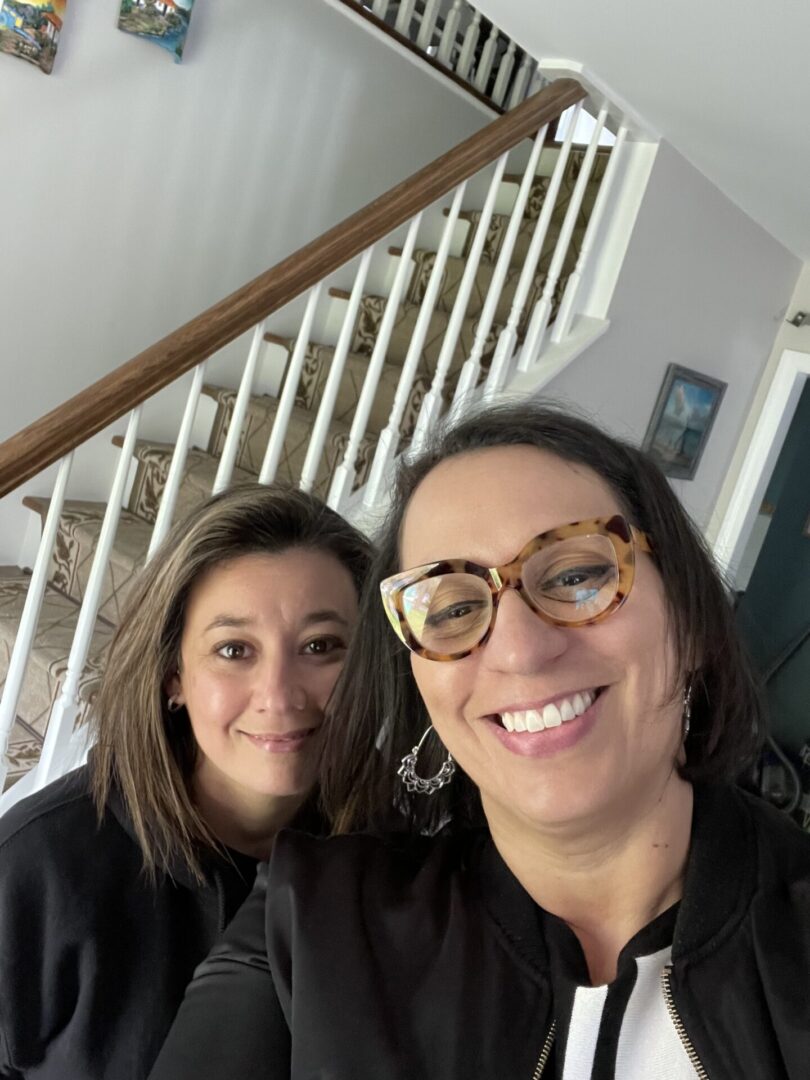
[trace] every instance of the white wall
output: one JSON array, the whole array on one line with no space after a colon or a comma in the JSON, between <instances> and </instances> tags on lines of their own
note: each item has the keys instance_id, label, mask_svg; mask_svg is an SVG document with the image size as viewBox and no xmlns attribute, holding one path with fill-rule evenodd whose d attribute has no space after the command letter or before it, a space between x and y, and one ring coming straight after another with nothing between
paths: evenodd
<instances>
[{"instance_id":1,"label":"white wall","mask_svg":"<svg viewBox=\"0 0 810 1080\"><path fill-rule=\"evenodd\" d=\"M363 29L321 0L210 0L195 6L183 64L175 65L164 50L116 30L118 0L73 1L68 7L54 73L49 77L16 58L0 55L0 208L0 295L4 299L0 344L0 441L232 291L488 122L483 108L422 74L412 60L380 47ZM0 561L6 561L23 520L15 497L0 503Z\"/></svg>"},{"instance_id":2,"label":"white wall","mask_svg":"<svg viewBox=\"0 0 810 1080\"><path fill-rule=\"evenodd\" d=\"M602 338L548 386L548 394L584 409L611 431L641 443L668 363L674 362L725 381L729 384L694 480L672 482L687 508L702 528L706 526L725 476L801 266L800 261L740 210L666 142L659 149L609 313L611 328Z\"/></svg>"},{"instance_id":3,"label":"white wall","mask_svg":"<svg viewBox=\"0 0 810 1080\"><path fill-rule=\"evenodd\" d=\"M744 458L758 421L779 362L785 350L810 353L810 326L796 327L783 320L780 324L769 356L756 390L717 499L707 531L710 541L715 538L722 524L739 477ZM797 311L810 312L810 263L804 263L787 309L787 317L793 317ZM744 572L741 567L738 577L738 583Z\"/></svg>"}]
</instances>

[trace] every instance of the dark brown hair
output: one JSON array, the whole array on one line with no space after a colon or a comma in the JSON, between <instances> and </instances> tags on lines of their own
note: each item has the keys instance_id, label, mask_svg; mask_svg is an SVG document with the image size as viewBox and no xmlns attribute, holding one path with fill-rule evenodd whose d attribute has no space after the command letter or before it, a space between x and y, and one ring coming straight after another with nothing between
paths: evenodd
<instances>
[{"instance_id":1,"label":"dark brown hair","mask_svg":"<svg viewBox=\"0 0 810 1080\"><path fill-rule=\"evenodd\" d=\"M359 593L370 564L371 547L367 539L335 512L314 497L294 488L256 484L239 485L202 503L173 530L141 573L129 597L111 645L92 719L98 741L90 760L95 802L100 815L104 813L113 784L119 789L142 849L145 869L149 874L184 863L199 878L201 852L220 847L193 803L189 786L198 751L185 708L169 715L164 682L178 667L186 604L195 581L212 567L252 553L274 554L299 548L329 553L348 569Z\"/></svg>"},{"instance_id":2,"label":"dark brown hair","mask_svg":"<svg viewBox=\"0 0 810 1080\"><path fill-rule=\"evenodd\" d=\"M409 828L429 830L450 820L463 825L482 822L478 791L459 770L452 784L433 797L407 796L395 775L400 758L416 744L430 721L411 673L408 652L388 626L379 595L379 582L399 569L399 533L410 498L421 481L438 463L458 454L507 445L533 446L592 470L610 486L629 520L648 535L666 596L677 667L674 695L690 672L693 686L691 727L682 774L689 779L737 777L756 754L763 720L757 686L736 634L727 594L703 539L660 471L641 450L606 434L586 420L538 403L492 406L468 416L457 425L440 431L424 453L400 466L389 516L378 540L378 550L360 612L359 627L346 660L345 675L333 700L322 761L322 802L337 831L381 827L394 803L402 809ZM420 774L433 776L442 763L444 747L430 739L420 755Z\"/></svg>"}]
</instances>

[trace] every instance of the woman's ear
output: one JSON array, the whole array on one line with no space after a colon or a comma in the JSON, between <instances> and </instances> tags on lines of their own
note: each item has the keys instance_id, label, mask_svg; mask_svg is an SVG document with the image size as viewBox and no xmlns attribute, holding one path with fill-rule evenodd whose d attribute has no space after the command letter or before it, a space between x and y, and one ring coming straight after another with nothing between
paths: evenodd
<instances>
[{"instance_id":1,"label":"woman's ear","mask_svg":"<svg viewBox=\"0 0 810 1080\"><path fill-rule=\"evenodd\" d=\"M185 705L185 700L182 688L182 681L179 669L175 669L173 673L166 677L163 688L170 702L177 706Z\"/></svg>"}]
</instances>

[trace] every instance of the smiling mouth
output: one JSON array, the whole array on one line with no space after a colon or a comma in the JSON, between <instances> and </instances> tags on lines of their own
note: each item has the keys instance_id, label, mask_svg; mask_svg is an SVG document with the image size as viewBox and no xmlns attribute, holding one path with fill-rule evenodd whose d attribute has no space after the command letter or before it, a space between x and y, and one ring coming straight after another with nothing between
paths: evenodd
<instances>
[{"instance_id":1,"label":"smiling mouth","mask_svg":"<svg viewBox=\"0 0 810 1080\"><path fill-rule=\"evenodd\" d=\"M254 733L243 731L239 732L244 736L254 745L269 752L291 752L302 748L315 733L319 730L318 725L294 731L282 733Z\"/></svg>"},{"instance_id":2,"label":"smiling mouth","mask_svg":"<svg viewBox=\"0 0 810 1080\"><path fill-rule=\"evenodd\" d=\"M510 733L535 732L558 727L583 715L603 692L606 687L597 687L589 690L583 690L559 699L541 708L511 711L493 714L492 719Z\"/></svg>"}]
</instances>

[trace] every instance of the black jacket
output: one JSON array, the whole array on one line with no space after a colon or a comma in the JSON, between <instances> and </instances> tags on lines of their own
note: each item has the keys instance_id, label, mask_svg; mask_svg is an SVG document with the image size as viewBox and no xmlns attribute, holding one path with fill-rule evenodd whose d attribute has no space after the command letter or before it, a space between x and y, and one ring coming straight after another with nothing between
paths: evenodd
<instances>
[{"instance_id":1,"label":"black jacket","mask_svg":"<svg viewBox=\"0 0 810 1080\"><path fill-rule=\"evenodd\" d=\"M154 1060L193 972L249 892L255 876L256 860L234 854L234 862L212 858L206 867L208 883L202 887L180 866L171 878L161 873L152 886L142 872L142 855L120 798L115 792L100 828L90 794L86 768L79 769L18 804L0 818L0 1077L30 1080L143 1080Z\"/></svg>"},{"instance_id":2,"label":"black jacket","mask_svg":"<svg viewBox=\"0 0 810 1080\"><path fill-rule=\"evenodd\" d=\"M322 841L287 835L278 840L270 866L271 891L265 891L267 875L261 870L252 895L193 981L150 1080L282 1080L532 1080L553 1022L553 1006L540 911L506 868L486 833L403 842L355 836ZM807 1080L810 1075L810 838L768 806L727 788L697 789L690 860L674 938L670 993L677 1018L709 1080Z\"/></svg>"}]
</instances>

